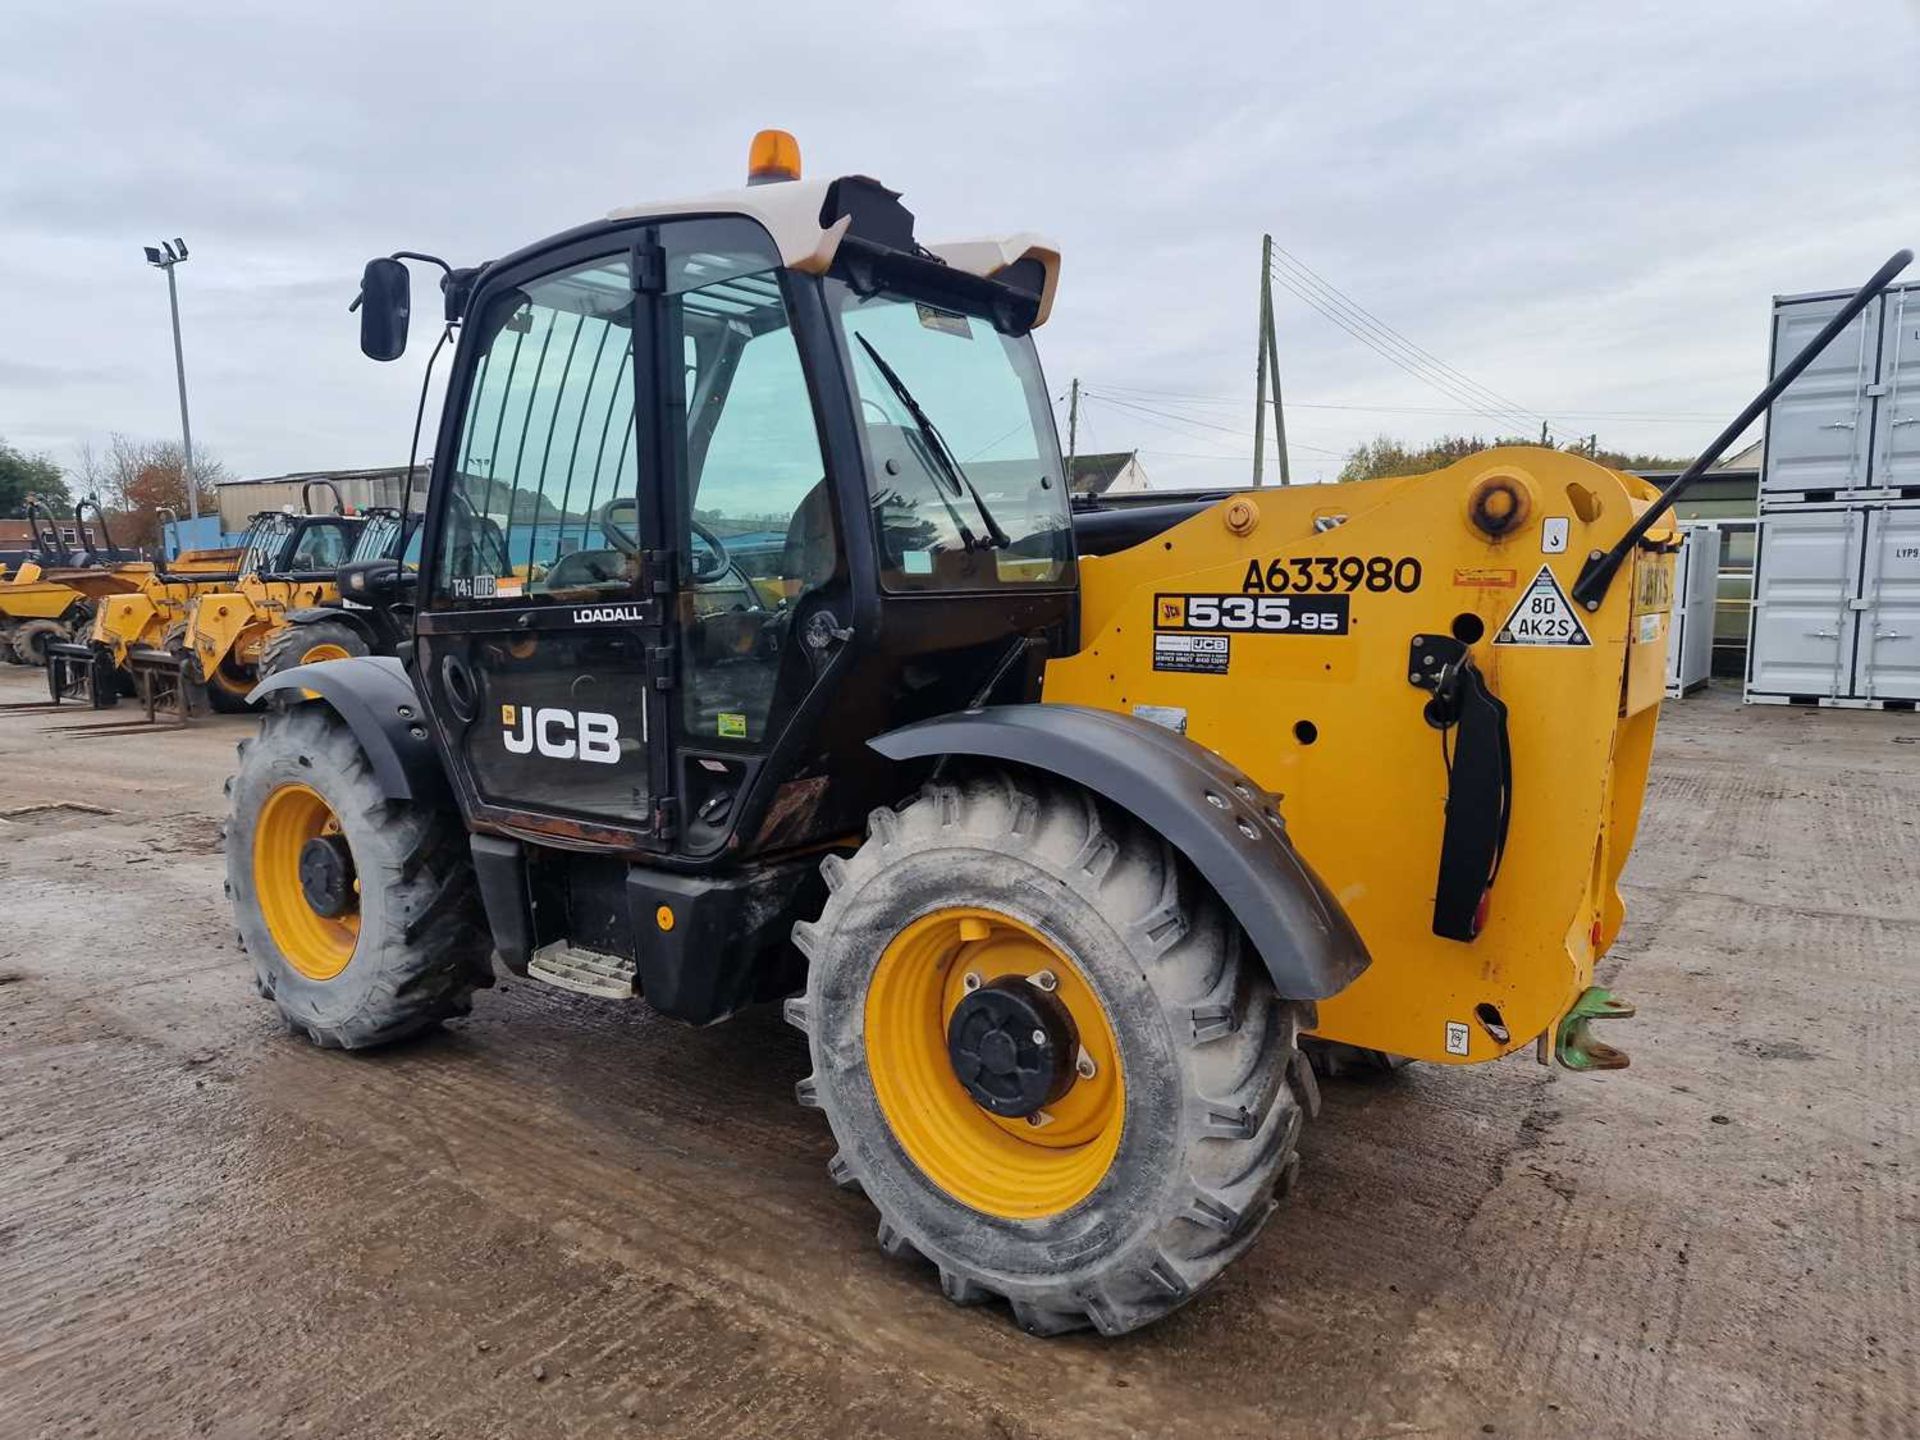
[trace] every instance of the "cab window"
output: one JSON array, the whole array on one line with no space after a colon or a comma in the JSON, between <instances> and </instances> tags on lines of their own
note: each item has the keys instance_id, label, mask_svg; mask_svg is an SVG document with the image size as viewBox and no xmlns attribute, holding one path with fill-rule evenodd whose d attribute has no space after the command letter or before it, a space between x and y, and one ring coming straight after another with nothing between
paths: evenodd
<instances>
[{"instance_id":1,"label":"cab window","mask_svg":"<svg viewBox=\"0 0 1920 1440\"><path fill-rule=\"evenodd\" d=\"M1042 377L1031 337L1003 334L987 319L888 292L863 295L835 280L828 291L839 318L860 410L883 585L893 591L983 590L1072 583L1074 573L1068 493Z\"/></svg>"},{"instance_id":2,"label":"cab window","mask_svg":"<svg viewBox=\"0 0 1920 1440\"><path fill-rule=\"evenodd\" d=\"M287 568L294 572L333 570L346 562L351 550L346 527L337 523L321 522L307 525L298 538Z\"/></svg>"},{"instance_id":3,"label":"cab window","mask_svg":"<svg viewBox=\"0 0 1920 1440\"><path fill-rule=\"evenodd\" d=\"M628 261L623 254L570 267L494 296L478 321L482 347L465 405L434 577L435 603L452 607L547 600L566 602L620 597L632 591L638 579L635 423L632 353L635 294Z\"/></svg>"},{"instance_id":4,"label":"cab window","mask_svg":"<svg viewBox=\"0 0 1920 1440\"><path fill-rule=\"evenodd\" d=\"M706 742L761 742L767 734L797 609L806 595L835 575L838 546L819 437L771 243L752 222L716 219L670 227L666 233L672 318L684 335L687 431L679 618L685 656L682 722L688 736Z\"/></svg>"}]
</instances>

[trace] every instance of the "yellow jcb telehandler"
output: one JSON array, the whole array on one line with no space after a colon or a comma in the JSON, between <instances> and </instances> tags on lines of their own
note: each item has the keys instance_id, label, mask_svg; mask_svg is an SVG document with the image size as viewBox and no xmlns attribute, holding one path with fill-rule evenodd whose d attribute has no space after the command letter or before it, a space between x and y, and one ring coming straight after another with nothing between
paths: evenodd
<instances>
[{"instance_id":1,"label":"yellow jcb telehandler","mask_svg":"<svg viewBox=\"0 0 1920 1440\"><path fill-rule=\"evenodd\" d=\"M186 665L189 682L205 686L214 709L229 711L245 707L247 694L259 680L292 666L377 653L391 654L394 640L381 630L376 618L342 601L336 577L341 565L391 558L399 561L409 529L403 511L389 507L370 507L331 526L318 521L304 528L284 571L254 569L230 590L203 593L191 604L186 629Z\"/></svg>"},{"instance_id":2,"label":"yellow jcb telehandler","mask_svg":"<svg viewBox=\"0 0 1920 1440\"><path fill-rule=\"evenodd\" d=\"M1004 1301L1028 1332L1130 1331L1192 1298L1253 1242L1289 1185L1318 1090L1302 1041L1441 1064L1479 1064L1522 1050L1579 1070L1626 1063L1587 1027L1632 1011L1593 982L1624 915L1617 881L1635 835L1660 697L1675 543L1671 502L1808 358L1803 356L1668 490L1553 449L1499 448L1422 476L1073 509L1033 337L1053 306L1060 258L1037 237L923 240L896 192L859 175L805 183L790 136L758 139L748 189L626 209L440 280L454 353L434 457L412 634L398 654L299 667L263 682L270 707L230 783L226 881L260 989L319 1046L376 1046L462 1012L495 969L701 1025L782 996L812 1060L797 1095L832 1131L831 1177L874 1205L885 1251L926 1265L956 1304ZM410 303L402 260L371 261L359 293L363 350L384 361L402 354ZM388 560L343 571L343 590L381 603L399 568ZM1905 262L1898 256L1814 342L1817 349Z\"/></svg>"},{"instance_id":3,"label":"yellow jcb telehandler","mask_svg":"<svg viewBox=\"0 0 1920 1440\"><path fill-rule=\"evenodd\" d=\"M99 597L91 628L85 640L47 645L50 696L56 701L84 696L97 708L112 707L122 696L137 695L147 710L171 709L183 718L199 708L202 695L219 711L244 711L253 676L219 665L203 677L195 668L188 641L192 610L203 597L245 605L247 588L258 576L295 577L313 594L326 594L337 565L349 552L364 520L338 513L337 491L335 513L268 511L254 515L238 547L186 552L165 566L151 567L134 587Z\"/></svg>"}]
</instances>

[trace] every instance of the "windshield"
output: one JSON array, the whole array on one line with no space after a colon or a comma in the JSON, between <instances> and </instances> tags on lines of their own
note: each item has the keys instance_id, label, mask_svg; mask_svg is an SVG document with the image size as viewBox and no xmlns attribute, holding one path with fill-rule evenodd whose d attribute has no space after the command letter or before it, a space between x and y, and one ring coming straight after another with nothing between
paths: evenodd
<instances>
[{"instance_id":1,"label":"windshield","mask_svg":"<svg viewBox=\"0 0 1920 1440\"><path fill-rule=\"evenodd\" d=\"M351 559L357 562L392 557L401 533L403 518L398 511L375 509L367 512L366 522L356 542Z\"/></svg>"},{"instance_id":2,"label":"windshield","mask_svg":"<svg viewBox=\"0 0 1920 1440\"><path fill-rule=\"evenodd\" d=\"M1001 334L987 320L898 295L858 296L841 281L828 287L842 327L861 411L872 506L880 542L882 584L891 591L968 590L1071 583L1073 577L1069 503L1044 383L1031 339Z\"/></svg>"},{"instance_id":3,"label":"windshield","mask_svg":"<svg viewBox=\"0 0 1920 1440\"><path fill-rule=\"evenodd\" d=\"M284 512L260 512L253 517L243 543L244 549L238 573L245 575L272 570L278 561L286 539L292 530L293 518Z\"/></svg>"}]
</instances>

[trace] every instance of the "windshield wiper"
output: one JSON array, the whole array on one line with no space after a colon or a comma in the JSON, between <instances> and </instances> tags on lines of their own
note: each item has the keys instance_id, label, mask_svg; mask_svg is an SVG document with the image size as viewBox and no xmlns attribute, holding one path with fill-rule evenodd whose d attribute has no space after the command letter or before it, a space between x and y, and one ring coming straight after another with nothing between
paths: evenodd
<instances>
[{"instance_id":1,"label":"windshield wiper","mask_svg":"<svg viewBox=\"0 0 1920 1440\"><path fill-rule=\"evenodd\" d=\"M918 403L902 379L865 336L857 333L855 337L867 352L897 398L913 419L928 450L943 472L955 495L967 494L987 532L985 540L979 541L952 510L951 504L947 506L966 548L1008 549L1013 542L1001 528L978 490L954 457L940 432Z\"/></svg>"}]
</instances>

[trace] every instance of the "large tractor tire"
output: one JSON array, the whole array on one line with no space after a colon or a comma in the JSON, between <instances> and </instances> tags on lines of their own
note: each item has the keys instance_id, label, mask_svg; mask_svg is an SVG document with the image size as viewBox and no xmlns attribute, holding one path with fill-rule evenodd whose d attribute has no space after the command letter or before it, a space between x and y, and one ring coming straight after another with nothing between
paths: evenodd
<instances>
[{"instance_id":1,"label":"large tractor tire","mask_svg":"<svg viewBox=\"0 0 1920 1440\"><path fill-rule=\"evenodd\" d=\"M68 636L67 628L55 619L29 619L16 624L9 636L15 663L32 666L44 666L46 662L45 646L50 642L67 640Z\"/></svg>"},{"instance_id":2,"label":"large tractor tire","mask_svg":"<svg viewBox=\"0 0 1920 1440\"><path fill-rule=\"evenodd\" d=\"M787 1013L808 1035L814 1073L798 1087L801 1103L823 1109L839 1148L828 1169L838 1183L859 1187L879 1211L881 1248L937 1266L945 1296L962 1305L1004 1297L1023 1330L1051 1335L1089 1326L1116 1335L1153 1321L1191 1298L1251 1244L1297 1167L1296 1138L1319 1096L1295 1041L1311 1010L1276 997L1264 967L1224 908L1165 840L1080 789L992 770L928 788L903 808L874 811L868 840L852 857L824 863L830 896L819 920L795 926L794 939L811 963L806 990Z\"/></svg>"},{"instance_id":3,"label":"large tractor tire","mask_svg":"<svg viewBox=\"0 0 1920 1440\"><path fill-rule=\"evenodd\" d=\"M363 635L346 622L334 620L292 622L275 631L265 643L257 666L259 678L263 680L299 665L368 655L372 651Z\"/></svg>"},{"instance_id":4,"label":"large tractor tire","mask_svg":"<svg viewBox=\"0 0 1920 1440\"><path fill-rule=\"evenodd\" d=\"M261 994L275 1002L291 1027L322 1047L356 1049L397 1041L469 1009L472 989L492 984L490 949L464 828L456 816L436 809L387 801L353 732L326 706L306 703L267 713L257 739L241 742L239 772L228 781L231 809L226 831L227 888Z\"/></svg>"}]
</instances>

